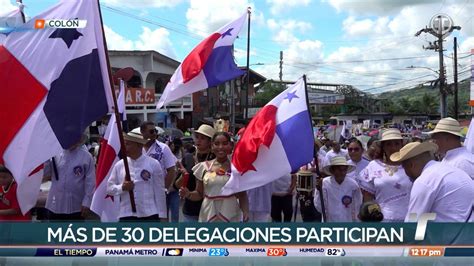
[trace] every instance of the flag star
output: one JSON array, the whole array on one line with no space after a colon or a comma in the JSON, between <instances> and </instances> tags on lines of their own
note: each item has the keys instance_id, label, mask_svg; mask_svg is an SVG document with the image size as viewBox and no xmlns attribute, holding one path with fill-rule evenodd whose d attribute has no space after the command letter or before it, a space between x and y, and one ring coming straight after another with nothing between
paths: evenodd
<instances>
[{"instance_id":1,"label":"flag star","mask_svg":"<svg viewBox=\"0 0 474 266\"><path fill-rule=\"evenodd\" d=\"M296 89L295 91L287 93L287 94L284 99L288 99L291 104L291 100L295 98L299 98L296 94Z\"/></svg>"},{"instance_id":2,"label":"flag star","mask_svg":"<svg viewBox=\"0 0 474 266\"><path fill-rule=\"evenodd\" d=\"M78 31L76 30L78 29L57 29L48 37L52 39L55 38L59 38L63 40L67 46L69 48L75 40L84 35Z\"/></svg>"},{"instance_id":3,"label":"flag star","mask_svg":"<svg viewBox=\"0 0 474 266\"><path fill-rule=\"evenodd\" d=\"M230 28L224 32L221 37L222 39L227 36L232 36L231 31L235 28Z\"/></svg>"}]
</instances>

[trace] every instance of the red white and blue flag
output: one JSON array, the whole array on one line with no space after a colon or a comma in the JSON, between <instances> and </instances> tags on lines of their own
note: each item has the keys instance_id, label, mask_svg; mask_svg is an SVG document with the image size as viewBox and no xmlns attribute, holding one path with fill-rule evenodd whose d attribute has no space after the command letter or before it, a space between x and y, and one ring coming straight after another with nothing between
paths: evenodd
<instances>
[{"instance_id":1,"label":"red white and blue flag","mask_svg":"<svg viewBox=\"0 0 474 266\"><path fill-rule=\"evenodd\" d=\"M119 220L120 206L120 200L118 196L112 196L107 194L107 182L112 172L114 165L120 160L119 155L121 148L119 136L119 132L117 127L115 115L112 114L107 127L104 137L101 141L100 146L100 151L97 164L96 175L96 186L92 200L91 206L91 210L100 216L102 222L116 222ZM125 111L125 88L124 81L120 80L120 93L118 99L118 108L120 113Z\"/></svg>"},{"instance_id":2,"label":"red white and blue flag","mask_svg":"<svg viewBox=\"0 0 474 266\"><path fill-rule=\"evenodd\" d=\"M91 206L91 210L100 216L102 222L117 222L119 219L120 204L119 197L112 196L107 194L107 182L112 172L114 166L119 160L118 156L121 148L120 144L119 135L116 123L115 115L112 115L109 122L105 135L100 144L100 151L97 164L96 175L96 186L92 200Z\"/></svg>"},{"instance_id":3,"label":"red white and blue flag","mask_svg":"<svg viewBox=\"0 0 474 266\"><path fill-rule=\"evenodd\" d=\"M4 163L12 172L18 184L25 182L34 169L50 158L76 143L88 125L111 111L112 101L101 22L97 1L79 0L77 1L63 1L24 24L23 28L32 29L10 32L0 47L0 90L1 94L0 103L0 163ZM66 29L46 28L34 30L36 19L76 19L87 20L87 27L79 29Z\"/></svg>"},{"instance_id":4,"label":"red white and blue flag","mask_svg":"<svg viewBox=\"0 0 474 266\"><path fill-rule=\"evenodd\" d=\"M247 17L247 12L238 19L224 26L204 40L192 50L175 72L171 78L157 104L157 110L169 103L182 97L207 88L219 85L227 81L243 75L245 72L238 68L233 57L233 44L243 25Z\"/></svg>"},{"instance_id":5,"label":"red white and blue flag","mask_svg":"<svg viewBox=\"0 0 474 266\"><path fill-rule=\"evenodd\" d=\"M293 85L284 91L263 107L251 121L236 146L232 159L232 170L231 177L222 190L223 195L228 195L262 186L287 174L297 172L300 167L312 161L314 152L312 124L307 102L304 80L301 78Z\"/></svg>"}]
</instances>

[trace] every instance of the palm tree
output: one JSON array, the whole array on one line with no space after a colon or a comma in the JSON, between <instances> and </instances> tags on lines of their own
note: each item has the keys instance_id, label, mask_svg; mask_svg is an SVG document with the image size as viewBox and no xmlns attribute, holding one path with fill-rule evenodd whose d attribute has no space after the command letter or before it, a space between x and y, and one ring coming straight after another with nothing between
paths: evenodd
<instances>
[{"instance_id":1,"label":"palm tree","mask_svg":"<svg viewBox=\"0 0 474 266\"><path fill-rule=\"evenodd\" d=\"M436 110L438 106L438 101L436 96L432 94L425 93L422 97L420 104L421 104L421 110L426 114L431 114L436 113Z\"/></svg>"},{"instance_id":2,"label":"palm tree","mask_svg":"<svg viewBox=\"0 0 474 266\"><path fill-rule=\"evenodd\" d=\"M405 113L407 113L411 112L411 103L408 97L403 97L399 99L398 102L400 106Z\"/></svg>"}]
</instances>

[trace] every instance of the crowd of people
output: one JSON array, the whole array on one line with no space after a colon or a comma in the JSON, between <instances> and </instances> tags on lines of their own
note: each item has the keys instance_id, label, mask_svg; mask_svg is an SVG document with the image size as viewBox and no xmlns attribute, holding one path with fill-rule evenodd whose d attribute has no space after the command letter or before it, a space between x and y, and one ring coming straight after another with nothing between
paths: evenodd
<instances>
[{"instance_id":1,"label":"crowd of people","mask_svg":"<svg viewBox=\"0 0 474 266\"><path fill-rule=\"evenodd\" d=\"M222 222L288 222L300 219L305 222L403 222L409 220L409 214L437 213L436 222L473 222L474 188L474 155L462 146L459 122L451 118L443 118L429 134L432 140L405 139L398 128L381 129L380 138L372 138L366 145L354 137L340 141L333 141L324 136L314 139L314 159L295 173L288 173L265 185L231 195L222 195L221 190L231 177L231 158L235 142L231 135L204 124L194 131L192 143L184 143L178 138L162 143L153 122L145 122L139 127L123 135L126 149L127 163L122 159L114 165L107 183L107 194L120 200L119 221ZM45 163L44 180L52 183L47 197L44 212L35 211L36 219L57 221L90 219L95 215L89 210L95 187L96 161L84 145L84 138L72 147ZM0 184L2 188L0 207L0 220L31 220L31 214L22 215L16 197L16 183L10 171L4 166L0 166ZM125 179L126 166L130 170L130 180ZM132 210L132 201L136 210Z\"/></svg>"}]
</instances>

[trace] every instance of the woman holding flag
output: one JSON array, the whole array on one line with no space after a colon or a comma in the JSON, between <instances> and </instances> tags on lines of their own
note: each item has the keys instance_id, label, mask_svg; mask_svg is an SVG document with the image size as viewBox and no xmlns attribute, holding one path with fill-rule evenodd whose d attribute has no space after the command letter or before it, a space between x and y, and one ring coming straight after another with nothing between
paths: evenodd
<instances>
[{"instance_id":1,"label":"woman holding flag","mask_svg":"<svg viewBox=\"0 0 474 266\"><path fill-rule=\"evenodd\" d=\"M229 156L232 152L233 146L230 135L225 132L217 132L212 139L212 149L217 158L200 163L193 167L193 172L197 180L196 190L192 191L185 187L182 187L179 192L181 197L193 201L198 201L204 198L201 208L199 218L199 222L236 222L240 221L242 216L244 221L248 221L248 200L246 192L240 192L232 195L226 196L221 195L221 189L226 184L230 177L231 169L231 164Z\"/></svg>"}]
</instances>

